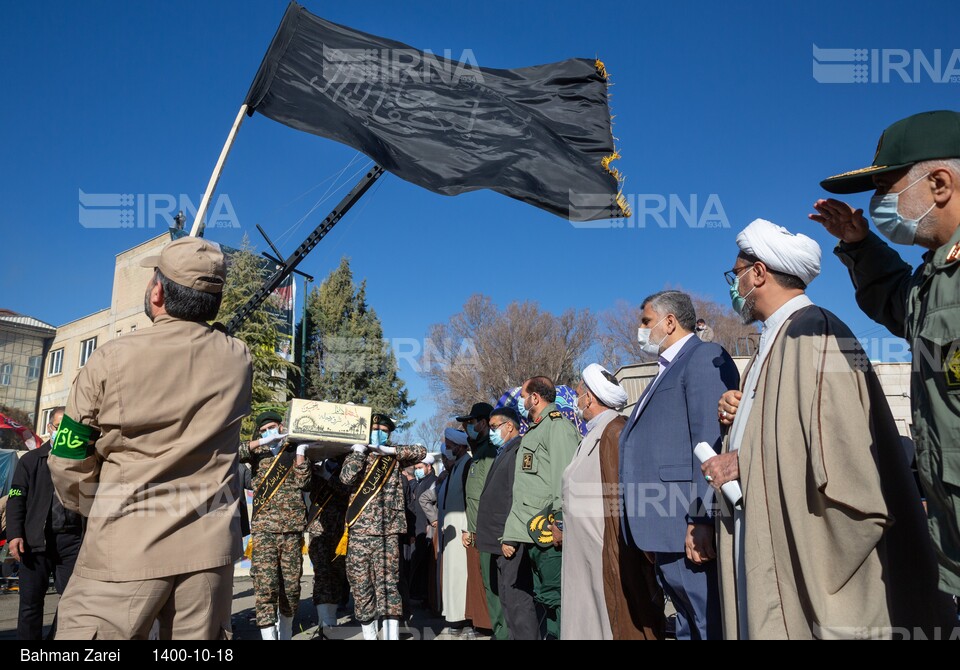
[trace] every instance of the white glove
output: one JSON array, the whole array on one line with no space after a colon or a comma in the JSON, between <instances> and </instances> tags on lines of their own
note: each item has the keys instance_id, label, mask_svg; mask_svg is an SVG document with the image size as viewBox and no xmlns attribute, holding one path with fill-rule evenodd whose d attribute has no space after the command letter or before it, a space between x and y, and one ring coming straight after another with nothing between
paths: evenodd
<instances>
[{"instance_id":1,"label":"white glove","mask_svg":"<svg viewBox=\"0 0 960 670\"><path fill-rule=\"evenodd\" d=\"M368 448L367 445L358 444L354 444L351 448L351 452L359 454L365 454Z\"/></svg>"},{"instance_id":2,"label":"white glove","mask_svg":"<svg viewBox=\"0 0 960 670\"><path fill-rule=\"evenodd\" d=\"M376 451L383 455L391 456L395 456L397 452L396 448L391 446L384 445L376 446L371 444L371 448Z\"/></svg>"},{"instance_id":3,"label":"white glove","mask_svg":"<svg viewBox=\"0 0 960 670\"><path fill-rule=\"evenodd\" d=\"M299 456L305 456L306 454L307 444L299 444L296 448L296 455Z\"/></svg>"},{"instance_id":4,"label":"white glove","mask_svg":"<svg viewBox=\"0 0 960 670\"><path fill-rule=\"evenodd\" d=\"M260 446L267 446L275 443L279 443L288 437L288 434L278 434L267 437L261 437L258 442Z\"/></svg>"}]
</instances>

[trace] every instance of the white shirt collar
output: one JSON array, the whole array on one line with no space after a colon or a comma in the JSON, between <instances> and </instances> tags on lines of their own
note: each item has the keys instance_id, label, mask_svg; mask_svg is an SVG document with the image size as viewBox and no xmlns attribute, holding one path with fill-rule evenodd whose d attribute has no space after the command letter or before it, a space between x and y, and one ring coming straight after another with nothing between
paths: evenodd
<instances>
[{"instance_id":1,"label":"white shirt collar","mask_svg":"<svg viewBox=\"0 0 960 670\"><path fill-rule=\"evenodd\" d=\"M786 302L767 319L763 324L762 328L761 339L767 339L768 334L776 334L785 321L793 314L803 308L814 304L805 293Z\"/></svg>"},{"instance_id":2,"label":"white shirt collar","mask_svg":"<svg viewBox=\"0 0 960 670\"><path fill-rule=\"evenodd\" d=\"M670 364L679 353L688 340L689 340L696 335L692 332L672 345L660 354L659 358L665 361Z\"/></svg>"}]
</instances>

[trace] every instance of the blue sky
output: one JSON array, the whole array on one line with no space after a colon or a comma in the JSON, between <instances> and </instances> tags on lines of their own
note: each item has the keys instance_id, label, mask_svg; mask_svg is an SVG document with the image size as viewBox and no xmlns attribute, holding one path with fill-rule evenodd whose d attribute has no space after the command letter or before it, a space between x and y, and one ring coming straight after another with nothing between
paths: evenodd
<instances>
[{"instance_id":1,"label":"blue sky","mask_svg":"<svg viewBox=\"0 0 960 670\"><path fill-rule=\"evenodd\" d=\"M573 307L602 311L673 284L724 302L728 292L722 274L733 265L736 231L760 216L815 237L825 249L823 274L810 287L811 298L844 318L859 336L889 337L859 311L830 237L806 218L826 176L869 164L882 129L899 118L928 109L956 108L960 83L935 83L924 70L910 83L825 84L812 77L812 47L871 49L896 60L894 49L919 50L931 60L939 48L945 66L960 43L940 4L887 2L602 3L489 1L481 3L371 2L333 3L305 0L308 10L332 21L455 57L469 49L480 66L512 68L576 57L602 57L614 82L612 103L628 194L676 195L687 206L695 193L700 207L715 193L730 227L695 229L682 220L665 229L651 216L620 229L584 230L530 206L487 191L444 198L388 175L305 261L302 270L321 278L347 254L390 338L423 338L430 324L448 319L475 292L487 293L500 305L527 298L554 312ZM115 254L158 234L163 228L88 229L78 222L78 193L187 194L197 204L228 130L287 4L283 0L134 2L88 1L5 4L0 45L7 101L0 111L4 255L0 270L0 306L59 325L108 306ZM260 223L288 254L336 201L336 196L284 238L331 182L296 200L356 158L354 150L255 116L245 121L219 186L235 210L240 229L209 229L207 237L235 246L244 232L263 247L254 225ZM427 417L433 410L425 383L405 364L400 373L419 402L412 417ZM903 249L904 258L919 263L919 251ZM869 193L850 200L866 208Z\"/></svg>"}]
</instances>

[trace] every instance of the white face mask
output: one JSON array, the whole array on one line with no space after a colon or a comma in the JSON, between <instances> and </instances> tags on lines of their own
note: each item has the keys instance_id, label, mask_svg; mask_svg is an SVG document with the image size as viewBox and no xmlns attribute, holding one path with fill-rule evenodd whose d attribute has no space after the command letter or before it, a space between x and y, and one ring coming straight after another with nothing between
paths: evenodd
<instances>
[{"instance_id":1,"label":"white face mask","mask_svg":"<svg viewBox=\"0 0 960 670\"><path fill-rule=\"evenodd\" d=\"M670 336L666 334L659 342L655 344L650 341L653 329L660 325L668 317L664 317L652 328L638 328L638 342L643 352L655 356L660 355L662 343Z\"/></svg>"},{"instance_id":2,"label":"white face mask","mask_svg":"<svg viewBox=\"0 0 960 670\"><path fill-rule=\"evenodd\" d=\"M585 408L581 408L580 403L580 399L586 397L584 393L583 397L579 394L575 400L574 407L575 415L578 421L583 421Z\"/></svg>"},{"instance_id":3,"label":"white face mask","mask_svg":"<svg viewBox=\"0 0 960 670\"><path fill-rule=\"evenodd\" d=\"M930 173L928 173L897 192L884 195L876 195L871 198L869 209L873 220L879 232L892 242L898 244L910 245L914 244L919 223L936 207L935 201L926 212L916 219L907 219L899 213L899 196L928 177Z\"/></svg>"}]
</instances>

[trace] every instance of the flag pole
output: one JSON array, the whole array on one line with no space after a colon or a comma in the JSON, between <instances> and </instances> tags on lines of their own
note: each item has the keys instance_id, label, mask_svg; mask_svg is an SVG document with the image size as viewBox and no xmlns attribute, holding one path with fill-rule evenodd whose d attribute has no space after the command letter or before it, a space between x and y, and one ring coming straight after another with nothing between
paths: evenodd
<instances>
[{"instance_id":1,"label":"flag pole","mask_svg":"<svg viewBox=\"0 0 960 670\"><path fill-rule=\"evenodd\" d=\"M197 211L196 217L190 232L191 236L203 237L204 229L204 219L211 199L219 180L228 155L236 137L239 128L248 111L248 106L245 102L241 107L226 140Z\"/></svg>"}]
</instances>

